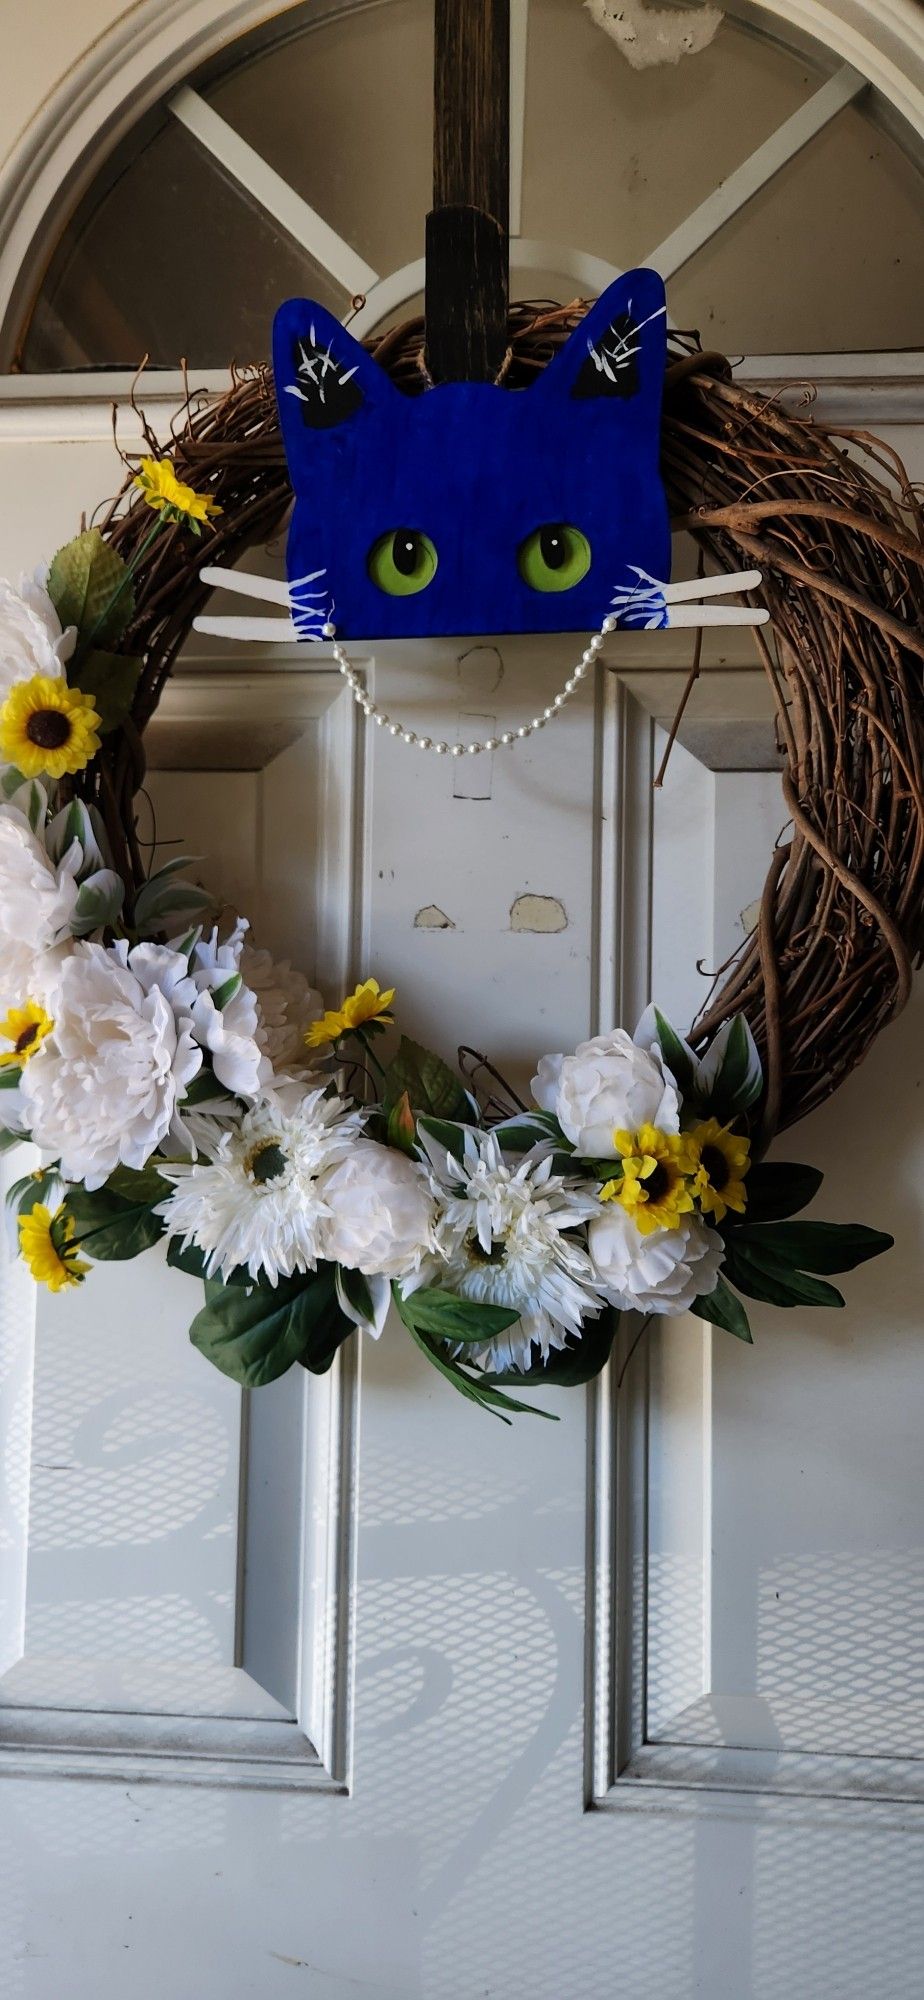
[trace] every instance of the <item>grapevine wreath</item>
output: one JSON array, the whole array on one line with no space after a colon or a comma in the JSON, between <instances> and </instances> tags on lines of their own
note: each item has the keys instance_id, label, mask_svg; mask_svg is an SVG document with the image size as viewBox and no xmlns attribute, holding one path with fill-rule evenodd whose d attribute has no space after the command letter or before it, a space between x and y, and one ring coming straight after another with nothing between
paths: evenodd
<instances>
[{"instance_id":1,"label":"grapevine wreath","mask_svg":"<svg viewBox=\"0 0 924 2000\"><path fill-rule=\"evenodd\" d=\"M841 1304L829 1277L889 1247L878 1231L795 1219L821 1184L816 1169L764 1159L770 1141L836 1090L907 998L924 941L924 778L922 774L924 546L920 508L900 461L876 439L826 428L733 378L727 361L671 334L662 427L662 471L675 528L687 528L718 572L759 564L770 622L753 634L775 698L789 831L773 853L753 934L725 968L686 1040L652 1006L640 1022L541 1061L529 1106L514 1101L488 1063L454 1065L391 1031L393 994L370 977L330 1010L294 970L254 946L243 919L225 927L177 859L150 873L136 822L147 726L207 592L202 563L228 565L279 529L292 500L269 369L241 371L222 397L190 396L164 452L151 432L119 495L33 579L0 586L0 1072L4 1148L32 1139L40 1162L10 1189L22 1253L35 1276L59 1292L85 1281L92 1259L131 1258L164 1238L169 1262L205 1283L190 1337L203 1354L241 1384L258 1387L297 1363L321 1372L356 1328L380 1332L389 1300L424 1355L464 1394L502 1417L523 1406L508 1387L527 1378L579 1384L606 1362L621 1311L697 1314L748 1341L747 1298L784 1306ZM527 388L580 323L587 306L512 308L504 386ZM414 320L367 344L401 390L423 392L422 323Z\"/></svg>"}]
</instances>

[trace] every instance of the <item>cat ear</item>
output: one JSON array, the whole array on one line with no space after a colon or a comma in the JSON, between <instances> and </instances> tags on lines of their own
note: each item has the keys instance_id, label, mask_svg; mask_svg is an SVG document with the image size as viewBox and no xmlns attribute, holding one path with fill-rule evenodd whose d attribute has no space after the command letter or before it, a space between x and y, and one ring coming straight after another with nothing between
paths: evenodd
<instances>
[{"instance_id":1,"label":"cat ear","mask_svg":"<svg viewBox=\"0 0 924 2000\"><path fill-rule=\"evenodd\" d=\"M660 394L666 355L666 305L663 279L652 269L637 269L614 281L594 304L534 385L537 391L580 400L602 398L626 402L643 392Z\"/></svg>"},{"instance_id":2,"label":"cat ear","mask_svg":"<svg viewBox=\"0 0 924 2000\"><path fill-rule=\"evenodd\" d=\"M381 405L400 394L373 358L326 308L310 301L294 299L284 303L276 313L273 331L273 365L280 420L290 465L297 465L309 444L311 433L331 431L351 420L364 405Z\"/></svg>"}]
</instances>

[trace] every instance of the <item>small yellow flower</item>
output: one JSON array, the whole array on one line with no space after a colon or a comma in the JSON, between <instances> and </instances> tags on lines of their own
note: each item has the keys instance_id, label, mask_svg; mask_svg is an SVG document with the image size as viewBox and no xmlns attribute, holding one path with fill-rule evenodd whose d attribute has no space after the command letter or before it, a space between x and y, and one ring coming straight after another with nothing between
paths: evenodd
<instances>
[{"instance_id":1,"label":"small yellow flower","mask_svg":"<svg viewBox=\"0 0 924 2000\"><path fill-rule=\"evenodd\" d=\"M11 1008L5 1017L0 1020L0 1040L11 1043L10 1049L0 1049L0 1067L22 1064L29 1060L52 1030L54 1022L41 1006L28 999L23 1006Z\"/></svg>"},{"instance_id":2,"label":"small yellow flower","mask_svg":"<svg viewBox=\"0 0 924 2000\"><path fill-rule=\"evenodd\" d=\"M99 714L93 697L59 679L38 674L13 686L0 709L0 756L29 779L46 775L54 780L83 771L100 749Z\"/></svg>"},{"instance_id":3,"label":"small yellow flower","mask_svg":"<svg viewBox=\"0 0 924 2000\"><path fill-rule=\"evenodd\" d=\"M36 1204L29 1213L19 1217L19 1236L21 1253L34 1279L44 1284L54 1293L80 1284L91 1267L71 1245L75 1227L74 1219L59 1208L54 1216L45 1204Z\"/></svg>"},{"instance_id":4,"label":"small yellow flower","mask_svg":"<svg viewBox=\"0 0 924 2000\"><path fill-rule=\"evenodd\" d=\"M729 1209L743 1215L747 1205L747 1193L744 1183L750 1164L749 1141L712 1118L697 1125L688 1135L691 1145L695 1148L697 1167L694 1188L703 1212L714 1216L720 1223Z\"/></svg>"},{"instance_id":5,"label":"small yellow flower","mask_svg":"<svg viewBox=\"0 0 924 2000\"><path fill-rule=\"evenodd\" d=\"M395 989L380 990L377 980L369 979L357 986L352 995L346 997L339 1010L328 1010L321 1021L313 1023L306 1032L305 1039L307 1046L312 1048L336 1041L343 1035L356 1030L371 1021L379 1021L384 1025L390 1023L393 1018L388 1010L394 998Z\"/></svg>"},{"instance_id":6,"label":"small yellow flower","mask_svg":"<svg viewBox=\"0 0 924 2000\"><path fill-rule=\"evenodd\" d=\"M165 514L167 518L178 520L185 519L199 533L197 523L209 520L222 513L222 509L210 496L199 493L178 479L171 461L167 458L156 459L150 456L142 460L133 484L143 495L148 505L156 512Z\"/></svg>"},{"instance_id":7,"label":"small yellow flower","mask_svg":"<svg viewBox=\"0 0 924 2000\"><path fill-rule=\"evenodd\" d=\"M614 1143L622 1158L622 1176L607 1183L600 1191L600 1200L617 1200L631 1215L641 1233L647 1235L659 1228L676 1228L683 1214L693 1211L694 1201L689 1179L697 1167L697 1158L685 1135L668 1134L646 1123L635 1133L619 1130L614 1133Z\"/></svg>"}]
</instances>

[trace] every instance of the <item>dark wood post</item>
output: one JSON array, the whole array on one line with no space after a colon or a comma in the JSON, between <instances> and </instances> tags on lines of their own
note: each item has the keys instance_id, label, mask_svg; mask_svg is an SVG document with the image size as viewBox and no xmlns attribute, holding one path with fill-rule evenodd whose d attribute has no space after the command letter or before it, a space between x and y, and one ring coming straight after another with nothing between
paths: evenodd
<instances>
[{"instance_id":1,"label":"dark wood post","mask_svg":"<svg viewBox=\"0 0 924 2000\"><path fill-rule=\"evenodd\" d=\"M426 224L426 362L433 380L494 380L502 364L507 343L509 190L509 0L435 0L434 129L433 207Z\"/></svg>"}]
</instances>

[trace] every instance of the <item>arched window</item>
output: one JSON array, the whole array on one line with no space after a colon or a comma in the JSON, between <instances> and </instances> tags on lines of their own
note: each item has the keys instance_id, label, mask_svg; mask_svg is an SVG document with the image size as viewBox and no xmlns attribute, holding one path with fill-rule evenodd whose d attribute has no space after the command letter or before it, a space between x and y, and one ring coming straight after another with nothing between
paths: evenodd
<instances>
[{"instance_id":1,"label":"arched window","mask_svg":"<svg viewBox=\"0 0 924 2000\"><path fill-rule=\"evenodd\" d=\"M598 290L617 269L650 260L667 276L673 320L732 355L897 349L921 345L919 275L924 263L920 146L863 77L808 41L783 40L767 12L744 4L727 14L710 46L675 63L637 71L576 0L530 0L512 0L512 295L565 297ZM198 368L263 358L275 303L290 292L308 292L345 314L356 293L368 299L359 325L401 316L420 293L424 218L430 199L432 0L384 0L372 6L310 0L235 42L145 113L105 159L53 243L29 305L11 326L5 363L29 372L100 366L176 365L182 356Z\"/></svg>"}]
</instances>

